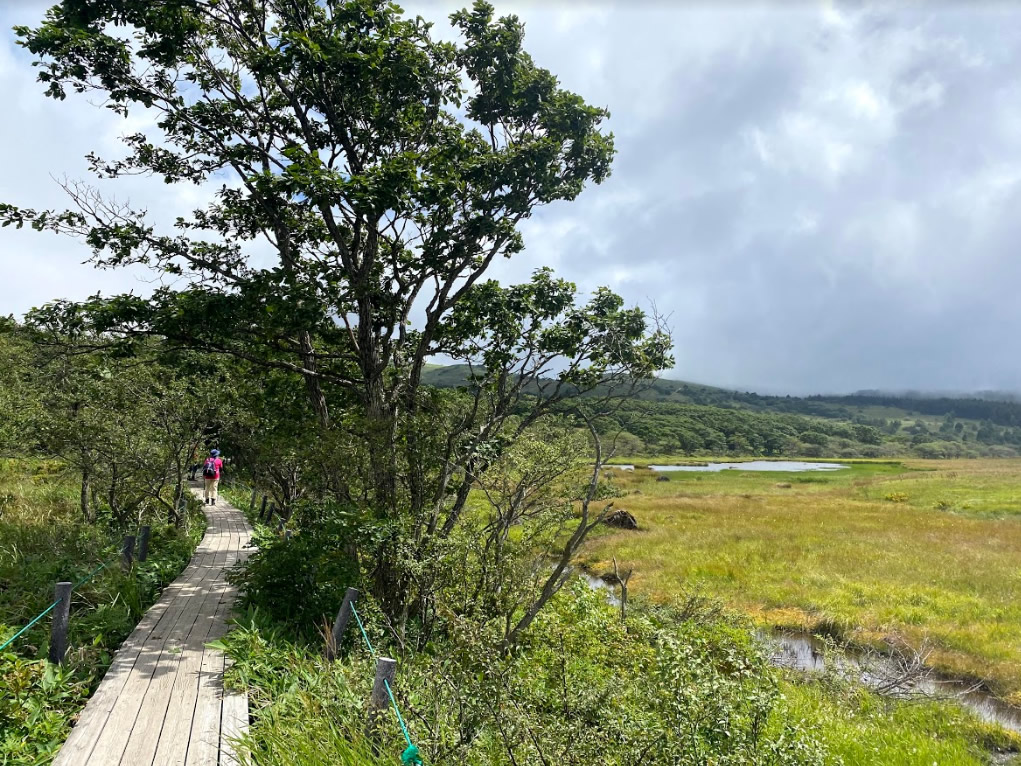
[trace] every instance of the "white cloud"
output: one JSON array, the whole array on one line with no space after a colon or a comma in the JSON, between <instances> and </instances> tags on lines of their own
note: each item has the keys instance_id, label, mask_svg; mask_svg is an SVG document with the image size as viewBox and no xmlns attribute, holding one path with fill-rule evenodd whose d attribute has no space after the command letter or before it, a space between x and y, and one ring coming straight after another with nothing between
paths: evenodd
<instances>
[{"instance_id":1,"label":"white cloud","mask_svg":"<svg viewBox=\"0 0 1021 766\"><path fill-rule=\"evenodd\" d=\"M769 390L844 390L876 386L936 388L1021 387L1021 373L1008 348L998 352L981 339L1021 334L1020 263L1016 257L1021 230L1021 10L1008 4L981 6L624 3L608 1L582 4L498 3L500 12L517 12L526 23L526 48L568 88L610 111L619 151L612 178L575 201L542 210L523 226L527 251L495 269L502 280L521 280L537 266L550 265L585 289L608 283L631 300L673 315L680 377ZM43 97L25 52L15 49L9 38L0 47L0 88L9 118L0 124L0 200L57 208L65 203L50 175L84 176L86 151L118 152L117 136L148 126L142 113L125 122L77 97L58 104ZM99 272L78 263L88 255L80 243L5 229L0 232L0 310L19 313L52 297L150 289L141 272ZM133 179L110 187L166 220L208 199L211 189ZM39 20L46 3L0 4L1 26ZM445 15L466 1L417 3L410 9L436 21L438 32L451 34Z\"/></svg>"}]
</instances>

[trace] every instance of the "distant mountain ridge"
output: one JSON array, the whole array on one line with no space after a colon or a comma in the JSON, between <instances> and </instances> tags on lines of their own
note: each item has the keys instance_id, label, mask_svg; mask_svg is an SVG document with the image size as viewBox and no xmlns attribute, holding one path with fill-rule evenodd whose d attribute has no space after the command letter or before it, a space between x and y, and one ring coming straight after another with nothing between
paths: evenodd
<instances>
[{"instance_id":1,"label":"distant mountain ridge","mask_svg":"<svg viewBox=\"0 0 1021 766\"><path fill-rule=\"evenodd\" d=\"M1015 392L991 390L969 391L936 391L898 390L866 389L854 392L851 396L890 397L895 397L907 399L977 399L987 401L995 401L1011 403L1021 403L1021 394Z\"/></svg>"},{"instance_id":2,"label":"distant mountain ridge","mask_svg":"<svg viewBox=\"0 0 1021 766\"><path fill-rule=\"evenodd\" d=\"M878 391L863 391L847 395L762 395L677 380L656 379L642 385L617 417L618 424L634 437L633 454L705 454L876 457L899 455L942 457L1011 456L1021 453L1021 402L1015 394L995 399L996 392L959 396L907 392L900 394ZM429 365L424 374L425 383L441 387L459 387L469 383L469 367Z\"/></svg>"},{"instance_id":3,"label":"distant mountain ridge","mask_svg":"<svg viewBox=\"0 0 1021 766\"><path fill-rule=\"evenodd\" d=\"M882 407L902 410L905 418L915 414L934 416L953 415L960 418L989 421L1000 425L1021 427L1021 395L1008 392L988 391L956 394L939 392L863 390L850 394L817 394L805 396L758 394L685 381L657 378L642 387L634 396L639 400L794 413L820 417L851 419L863 408ZM456 387L466 385L469 377L468 365L427 365L423 378L427 384L439 387Z\"/></svg>"}]
</instances>

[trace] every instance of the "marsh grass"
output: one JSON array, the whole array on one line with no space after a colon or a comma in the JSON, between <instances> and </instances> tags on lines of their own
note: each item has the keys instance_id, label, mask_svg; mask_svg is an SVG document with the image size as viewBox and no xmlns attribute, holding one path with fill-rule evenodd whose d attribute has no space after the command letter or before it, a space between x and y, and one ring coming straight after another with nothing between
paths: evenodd
<instances>
[{"instance_id":1,"label":"marsh grass","mask_svg":"<svg viewBox=\"0 0 1021 766\"><path fill-rule=\"evenodd\" d=\"M808 682L793 677L781 683L787 720L810 730L825 746L828 754L827 762L847 766L944 766L977 766L990 763L991 754L999 756L997 763L1019 763L1016 750L1021 739L998 728L984 723L955 705L934 701L909 703L881 698L861 687L831 678Z\"/></svg>"},{"instance_id":2,"label":"marsh grass","mask_svg":"<svg viewBox=\"0 0 1021 766\"><path fill-rule=\"evenodd\" d=\"M616 503L638 517L640 532L601 531L584 549L580 562L597 575L612 569L611 557L634 569L630 592L667 602L681 590L698 587L751 615L761 625L812 630L824 628L845 640L881 646L886 638L904 639L916 646L927 638L934 649L929 661L943 673L986 681L995 692L1021 704L1021 504L1016 484L1021 476L1020 460L914 461L903 464L856 462L844 471L806 476L793 473L672 473L670 482L657 482L651 470L615 471L613 481L624 494ZM904 502L889 502L883 498L896 492L908 495Z\"/></svg>"}]
</instances>

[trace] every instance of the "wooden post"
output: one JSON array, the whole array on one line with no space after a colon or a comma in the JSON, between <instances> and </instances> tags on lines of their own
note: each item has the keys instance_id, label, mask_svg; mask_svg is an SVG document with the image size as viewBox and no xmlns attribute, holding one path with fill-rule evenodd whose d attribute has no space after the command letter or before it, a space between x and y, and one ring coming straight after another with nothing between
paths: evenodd
<instances>
[{"instance_id":1,"label":"wooden post","mask_svg":"<svg viewBox=\"0 0 1021 766\"><path fill-rule=\"evenodd\" d=\"M122 568L126 571L130 571L133 561L134 553L134 549L136 538L132 535L128 535L123 538L121 557Z\"/></svg>"},{"instance_id":2,"label":"wooden post","mask_svg":"<svg viewBox=\"0 0 1021 766\"><path fill-rule=\"evenodd\" d=\"M263 494L261 508L258 516L258 520L262 521L265 515L267 506L268 497Z\"/></svg>"},{"instance_id":3,"label":"wooden post","mask_svg":"<svg viewBox=\"0 0 1021 766\"><path fill-rule=\"evenodd\" d=\"M268 512L265 522L269 524L273 517L275 509L275 502L270 502Z\"/></svg>"},{"instance_id":4,"label":"wooden post","mask_svg":"<svg viewBox=\"0 0 1021 766\"><path fill-rule=\"evenodd\" d=\"M138 561L143 562L147 560L148 547L151 534L151 526L147 525L141 527L140 531L140 535L138 543Z\"/></svg>"},{"instance_id":5,"label":"wooden post","mask_svg":"<svg viewBox=\"0 0 1021 766\"><path fill-rule=\"evenodd\" d=\"M285 530L284 535L285 540L290 540L292 536L292 530L289 529Z\"/></svg>"},{"instance_id":6,"label":"wooden post","mask_svg":"<svg viewBox=\"0 0 1021 766\"><path fill-rule=\"evenodd\" d=\"M62 663L67 652L67 639L69 619L70 599L73 585L69 582L58 582L55 587L55 600L60 600L54 609L51 628L51 636L48 659L52 663Z\"/></svg>"},{"instance_id":7,"label":"wooden post","mask_svg":"<svg viewBox=\"0 0 1021 766\"><path fill-rule=\"evenodd\" d=\"M622 624L626 623L627 606L628 596L628 583L633 573L633 568L629 569L625 574L620 574L615 556L613 559L614 572L614 576L621 588L620 605L621 620Z\"/></svg>"},{"instance_id":8,"label":"wooden post","mask_svg":"<svg viewBox=\"0 0 1021 766\"><path fill-rule=\"evenodd\" d=\"M356 602L360 592L354 588L348 588L341 606L336 618L327 644L326 653L327 659L332 660L337 659L343 636L351 617L351 606Z\"/></svg>"},{"instance_id":9,"label":"wooden post","mask_svg":"<svg viewBox=\"0 0 1021 766\"><path fill-rule=\"evenodd\" d=\"M386 657L378 657L373 689L369 701L369 727L372 728L380 714L388 708L390 703L386 683L392 688L396 672L396 660Z\"/></svg>"},{"instance_id":10,"label":"wooden post","mask_svg":"<svg viewBox=\"0 0 1021 766\"><path fill-rule=\"evenodd\" d=\"M249 512L252 513L254 512L256 503L257 495L257 490L253 487L251 495Z\"/></svg>"}]
</instances>

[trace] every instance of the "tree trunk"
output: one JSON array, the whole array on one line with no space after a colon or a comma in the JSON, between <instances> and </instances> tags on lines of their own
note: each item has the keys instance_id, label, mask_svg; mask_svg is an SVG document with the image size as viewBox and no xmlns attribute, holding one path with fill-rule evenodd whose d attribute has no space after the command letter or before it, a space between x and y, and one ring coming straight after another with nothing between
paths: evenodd
<instances>
[{"instance_id":1,"label":"tree trunk","mask_svg":"<svg viewBox=\"0 0 1021 766\"><path fill-rule=\"evenodd\" d=\"M328 406L319 379L316 375L318 363L316 357L310 334L306 331L301 333L300 340L302 365L309 372L303 376L310 403L322 427L329 427L330 422Z\"/></svg>"},{"instance_id":2,"label":"tree trunk","mask_svg":"<svg viewBox=\"0 0 1021 766\"><path fill-rule=\"evenodd\" d=\"M80 495L80 505L83 519L87 523L94 523L95 519L92 514L92 510L90 506L90 471L87 466L82 472Z\"/></svg>"}]
</instances>

